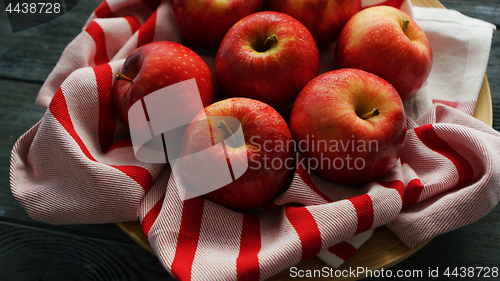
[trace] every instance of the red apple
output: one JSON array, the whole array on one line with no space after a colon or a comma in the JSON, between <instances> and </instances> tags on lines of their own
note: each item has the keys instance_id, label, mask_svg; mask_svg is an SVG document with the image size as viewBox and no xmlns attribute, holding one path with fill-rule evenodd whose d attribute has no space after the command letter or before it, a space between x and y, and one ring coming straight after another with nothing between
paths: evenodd
<instances>
[{"instance_id":1,"label":"red apple","mask_svg":"<svg viewBox=\"0 0 500 281\"><path fill-rule=\"evenodd\" d=\"M268 0L269 9L291 15L305 25L310 31L319 47L323 47L335 41L340 33L342 28L349 19L355 14L361 10L361 0Z\"/></svg>"},{"instance_id":2,"label":"red apple","mask_svg":"<svg viewBox=\"0 0 500 281\"><path fill-rule=\"evenodd\" d=\"M173 15L181 33L187 40L195 44L207 47L217 48L225 34L236 22L246 16L259 11L263 9L263 0L172 0L171 2Z\"/></svg>"},{"instance_id":3,"label":"red apple","mask_svg":"<svg viewBox=\"0 0 500 281\"><path fill-rule=\"evenodd\" d=\"M399 159L406 135L406 125L405 114L402 101L394 87L389 83L376 75L360 70L346 68L325 73L319 76L306 85L297 98L290 117L290 126L294 139L299 143L308 143L297 147L306 159L310 169L330 181L343 184L361 184L377 179L386 173Z\"/></svg>"},{"instance_id":4,"label":"red apple","mask_svg":"<svg viewBox=\"0 0 500 281\"><path fill-rule=\"evenodd\" d=\"M256 100L245 98L231 98L214 103L207 107L194 118L192 123L188 127L183 138L179 163L183 180L188 189L213 201L234 210L247 210L258 207L269 201L286 188L291 181L294 167L294 149L286 149L285 145L292 142L292 136L288 126L280 114L267 104Z\"/></svg>"},{"instance_id":5,"label":"red apple","mask_svg":"<svg viewBox=\"0 0 500 281\"><path fill-rule=\"evenodd\" d=\"M144 45L135 50L125 61L121 70L113 86L113 103L118 117L126 124L128 124L128 111L133 104L149 94L162 88L176 83L194 78L196 81L200 96L192 97L197 99L201 98L204 107L216 101L216 94L213 75L206 63L195 53L186 47L177 43L165 41L159 41ZM170 107L178 110L180 115L187 110L178 107Z\"/></svg>"},{"instance_id":6,"label":"red apple","mask_svg":"<svg viewBox=\"0 0 500 281\"><path fill-rule=\"evenodd\" d=\"M387 6L375 6L363 10L352 17L345 25L338 39L335 54L336 68L348 67L361 69L376 74L391 83L399 93L402 99L406 100L413 96L422 86L426 80L430 72L433 60L431 48L425 34L417 24L410 16L398 9Z\"/></svg>"},{"instance_id":7,"label":"red apple","mask_svg":"<svg viewBox=\"0 0 500 281\"><path fill-rule=\"evenodd\" d=\"M317 75L319 70L319 58L318 49L311 34L304 25L292 17L283 13L266 11L250 15L237 22L228 32L221 43L215 59L215 74L222 93L227 97L246 97L256 99L269 104L279 112L286 115L286 109L290 110L294 100L304 85Z\"/></svg>"}]
</instances>

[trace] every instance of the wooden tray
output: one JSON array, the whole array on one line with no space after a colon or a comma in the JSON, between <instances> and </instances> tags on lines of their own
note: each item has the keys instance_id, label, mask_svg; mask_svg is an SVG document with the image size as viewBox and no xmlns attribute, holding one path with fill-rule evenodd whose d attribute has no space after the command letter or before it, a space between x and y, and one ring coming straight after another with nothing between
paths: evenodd
<instances>
[{"instance_id":1,"label":"wooden tray","mask_svg":"<svg viewBox=\"0 0 500 281\"><path fill-rule=\"evenodd\" d=\"M431 239L412 249L410 249L393 234L386 226L376 228L371 238L360 247L342 266L338 268L340 270L352 268L361 267L372 270L376 270L382 268L387 269L412 255L431 241ZM485 76L473 116L492 127L493 115L491 95L487 77ZM150 252L155 254L143 234L139 222L116 223L124 232L141 246ZM303 261L296 265L299 270L316 269L320 269L328 265L315 256L313 258ZM414 6L446 8L437 0L410 0ZM289 270L286 270L268 279L273 281L284 280L292 280ZM356 278L322 278L322 280L359 280L365 276L359 276ZM299 280L316 280L316 278L308 278L304 277Z\"/></svg>"}]
</instances>

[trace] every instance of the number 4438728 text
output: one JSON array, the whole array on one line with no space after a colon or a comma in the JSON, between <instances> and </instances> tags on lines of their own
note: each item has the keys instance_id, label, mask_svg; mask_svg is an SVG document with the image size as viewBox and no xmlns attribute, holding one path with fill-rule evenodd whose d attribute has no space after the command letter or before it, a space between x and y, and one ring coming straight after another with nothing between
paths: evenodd
<instances>
[{"instance_id":1,"label":"number 4438728 text","mask_svg":"<svg viewBox=\"0 0 500 281\"><path fill-rule=\"evenodd\" d=\"M491 278L489 277L495 278L499 277L499 271L498 267L481 267L477 266L475 267L447 267L443 273L444 276L449 277L474 277Z\"/></svg>"},{"instance_id":2,"label":"number 4438728 text","mask_svg":"<svg viewBox=\"0 0 500 281\"><path fill-rule=\"evenodd\" d=\"M9 3L6 7L6 12L8 13L39 14L53 14L51 13L58 14L62 12L61 3Z\"/></svg>"}]
</instances>

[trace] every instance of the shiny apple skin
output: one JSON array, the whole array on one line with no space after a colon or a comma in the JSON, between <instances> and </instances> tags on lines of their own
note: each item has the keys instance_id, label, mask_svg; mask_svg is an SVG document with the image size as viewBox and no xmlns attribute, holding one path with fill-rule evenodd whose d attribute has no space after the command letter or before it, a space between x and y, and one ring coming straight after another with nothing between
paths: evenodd
<instances>
[{"instance_id":1,"label":"shiny apple skin","mask_svg":"<svg viewBox=\"0 0 500 281\"><path fill-rule=\"evenodd\" d=\"M226 150L232 162L232 166L238 165L248 161L248 168L243 175L227 185L204 195L208 199L234 210L249 210L259 207L272 199L287 188L293 176L294 151L274 147L278 144L292 142L292 137L289 127L279 113L267 104L256 100L245 98L231 98L214 103L209 106L194 119L187 129L183 139L181 154L184 158L181 165L183 171L193 170L192 167L209 161L198 170L196 178L189 174L183 174L184 181L188 186L202 186L205 180L217 180L219 172L226 168L226 163L219 161L212 161L207 159L220 159L225 157L223 150L213 150L213 154L208 158L206 154L199 158L195 152L202 151L228 138L225 131L213 125L209 131L203 123L206 115L210 119L219 116L230 116L239 120L244 137L244 144L237 147L226 146ZM234 131L238 128L238 124L228 122L228 126ZM270 165L273 160L283 165ZM284 165L287 160L288 166Z\"/></svg>"},{"instance_id":2,"label":"shiny apple skin","mask_svg":"<svg viewBox=\"0 0 500 281\"><path fill-rule=\"evenodd\" d=\"M275 0L268 0L268 6L270 10L281 12L291 15L305 25L309 30L313 36L319 48L324 47L334 42L338 37L345 23L355 14L361 10L362 0Z\"/></svg>"},{"instance_id":3,"label":"shiny apple skin","mask_svg":"<svg viewBox=\"0 0 500 281\"><path fill-rule=\"evenodd\" d=\"M195 78L202 102L203 106L207 106L217 100L214 77L208 66L202 58L190 49L178 43L166 41L157 41L142 46L135 50L125 61L120 73L133 80L118 79L114 82L113 89L113 101L115 110L117 115L122 122L128 125L128 112L131 106L142 98L155 91L170 85L183 81ZM183 110L179 109L178 114L182 114ZM168 99L164 102L168 103Z\"/></svg>"},{"instance_id":4,"label":"shiny apple skin","mask_svg":"<svg viewBox=\"0 0 500 281\"><path fill-rule=\"evenodd\" d=\"M182 35L191 43L210 48L217 48L228 30L239 20L246 16L259 11L263 9L264 0L172 0L171 2L173 15L177 25Z\"/></svg>"},{"instance_id":5,"label":"shiny apple skin","mask_svg":"<svg viewBox=\"0 0 500 281\"><path fill-rule=\"evenodd\" d=\"M297 98L293 108L290 120L290 126L294 139L298 142L309 140L307 148L302 148L301 154L308 159L327 159L331 164L318 165L314 172L332 182L353 185L365 183L375 180L383 175L398 161L404 144L406 132L406 119L402 101L393 86L379 77L367 72L356 69L341 69L328 72L319 76L306 85ZM374 108L378 108L380 115L365 119L359 117ZM364 160L354 166L354 160L359 158ZM351 160L351 170L347 164L349 156ZM342 160L344 164L341 168L341 162L337 158ZM370 150L369 141L373 142Z\"/></svg>"},{"instance_id":6,"label":"shiny apple skin","mask_svg":"<svg viewBox=\"0 0 500 281\"><path fill-rule=\"evenodd\" d=\"M388 6L375 6L363 10L352 17L345 25L338 39L335 54L335 60L336 68L358 68L376 74L391 83L396 88L404 102L412 97L423 86L431 71L433 59L431 47L426 35L411 17L402 11ZM403 31L403 20L410 20L407 30Z\"/></svg>"},{"instance_id":7,"label":"shiny apple skin","mask_svg":"<svg viewBox=\"0 0 500 281\"><path fill-rule=\"evenodd\" d=\"M270 105L283 115L289 112L296 97L304 85L319 74L319 56L318 49L312 36L305 26L291 16L282 13L267 11L253 14L242 19L231 28L224 38L218 50L215 61L215 74L222 93L227 97L246 97L262 101ZM278 37L278 42L268 49L261 51L266 38L274 34Z\"/></svg>"}]
</instances>

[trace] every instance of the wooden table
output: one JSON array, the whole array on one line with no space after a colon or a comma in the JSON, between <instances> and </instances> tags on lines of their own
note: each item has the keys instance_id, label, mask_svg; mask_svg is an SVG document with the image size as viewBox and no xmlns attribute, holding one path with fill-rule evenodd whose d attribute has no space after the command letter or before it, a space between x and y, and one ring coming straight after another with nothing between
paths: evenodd
<instances>
[{"instance_id":1,"label":"wooden table","mask_svg":"<svg viewBox=\"0 0 500 281\"><path fill-rule=\"evenodd\" d=\"M11 194L9 183L9 165L11 149L17 139L43 116L44 110L35 106L34 101L41 85L56 63L64 48L79 32L90 14L99 4L99 0L81 1L67 14L46 24L13 34L6 16L4 3L0 2L0 103L2 107L0 111L0 280L148 280L173 280L162 266L156 257L138 245L114 224L53 226L33 221ZM437 237L415 254L392 268L396 270L425 270L439 268L441 272L447 267L491 267L500 265L500 207L496 207L489 215L470 225ZM494 23L498 28L500 24L500 4L498 0L476 1L468 0L441 1L446 7L458 10L467 15ZM492 95L493 113L493 127L500 132L500 34L495 32L487 73ZM443 276L433 280L449 280ZM376 277L365 280L378 280Z\"/></svg>"}]
</instances>

